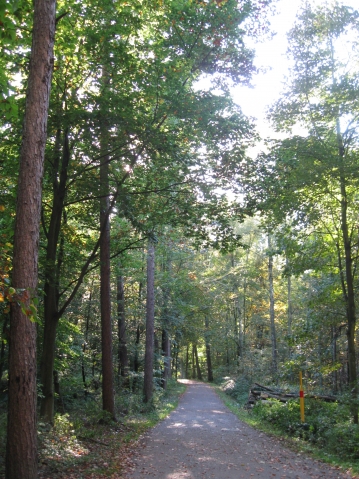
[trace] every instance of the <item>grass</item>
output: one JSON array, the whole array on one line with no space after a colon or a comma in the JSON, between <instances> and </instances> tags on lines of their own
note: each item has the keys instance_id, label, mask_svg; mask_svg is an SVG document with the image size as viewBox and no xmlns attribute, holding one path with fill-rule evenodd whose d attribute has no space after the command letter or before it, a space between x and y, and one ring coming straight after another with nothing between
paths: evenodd
<instances>
[{"instance_id":1,"label":"grass","mask_svg":"<svg viewBox=\"0 0 359 479\"><path fill-rule=\"evenodd\" d=\"M228 408L242 421L254 428L280 440L285 442L285 446L291 448L297 452L301 452L311 456L314 458L330 464L358 477L359 471L359 465L358 461L348 461L339 456L328 451L323 445L320 447L299 437L293 437L289 435L281 428L271 422L267 422L257 415L241 406L238 402L223 391L219 386L215 386L216 391Z\"/></svg>"}]
</instances>

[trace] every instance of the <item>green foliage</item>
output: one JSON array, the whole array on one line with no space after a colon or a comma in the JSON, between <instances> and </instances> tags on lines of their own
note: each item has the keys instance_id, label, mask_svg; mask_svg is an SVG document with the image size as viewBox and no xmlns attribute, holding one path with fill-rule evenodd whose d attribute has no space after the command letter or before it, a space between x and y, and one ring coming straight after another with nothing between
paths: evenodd
<instances>
[{"instance_id":1,"label":"green foliage","mask_svg":"<svg viewBox=\"0 0 359 479\"><path fill-rule=\"evenodd\" d=\"M56 414L54 427L38 422L39 455L41 471L46 477L50 477L55 469L63 478L70 474L75 466L79 474L87 475L92 471L97 475L101 473L107 476L120 472L125 462L128 451L126 447L128 442L136 440L139 436L169 414L177 404L179 395L184 392L185 386L170 380L167 391L157 392L150 408L143 408L142 393L136 394L125 391L116 398L116 412L118 421L114 422L108 415L101 410L101 401L90 399L84 401L79 399L73 403L71 409L65 414Z\"/></svg>"},{"instance_id":2,"label":"green foliage","mask_svg":"<svg viewBox=\"0 0 359 479\"><path fill-rule=\"evenodd\" d=\"M359 445L358 447L359 430L358 426L346 420L349 412L348 405L341 403L327 403L320 400L305 398L305 424L300 423L300 411L299 400L291 400L285 403L272 399L262 402L258 402L253 409L253 414L262 421L269 423L280 431L296 438L300 438L310 442L325 450L327 454L334 454L346 460L357 460L359 457Z\"/></svg>"},{"instance_id":3,"label":"green foliage","mask_svg":"<svg viewBox=\"0 0 359 479\"><path fill-rule=\"evenodd\" d=\"M323 442L326 446L326 449L344 459L352 461L357 461L359 458L359 426L351 423L346 423L342 424L335 424L330 430L328 429L323 435Z\"/></svg>"},{"instance_id":4,"label":"green foliage","mask_svg":"<svg viewBox=\"0 0 359 479\"><path fill-rule=\"evenodd\" d=\"M248 400L248 393L251 383L249 379L245 377L238 377L234 383L233 387L225 388L225 392L237 402L240 406L244 406ZM222 389L224 389L223 387L222 385Z\"/></svg>"}]
</instances>

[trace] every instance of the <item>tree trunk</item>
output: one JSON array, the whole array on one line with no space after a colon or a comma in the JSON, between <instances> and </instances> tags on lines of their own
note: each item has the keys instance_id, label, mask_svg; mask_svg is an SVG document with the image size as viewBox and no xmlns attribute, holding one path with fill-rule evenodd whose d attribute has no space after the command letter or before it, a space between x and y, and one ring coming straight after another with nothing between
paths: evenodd
<instances>
[{"instance_id":1,"label":"tree trunk","mask_svg":"<svg viewBox=\"0 0 359 479\"><path fill-rule=\"evenodd\" d=\"M170 317L169 307L170 297L170 290L169 281L165 281L165 283L162 289L163 302L162 309L162 349L161 353L163 357L163 365L162 378L161 385L166 390L168 381L171 375L171 351L169 331L170 323L169 317ZM171 263L171 251L167 251L167 255L162 267L163 273L165 277L171 277L172 270Z\"/></svg>"},{"instance_id":2,"label":"tree trunk","mask_svg":"<svg viewBox=\"0 0 359 479\"><path fill-rule=\"evenodd\" d=\"M200 380L202 380L202 375L199 363L197 347L196 345L193 346L195 357L196 366L197 374L197 378Z\"/></svg>"},{"instance_id":3,"label":"tree trunk","mask_svg":"<svg viewBox=\"0 0 359 479\"><path fill-rule=\"evenodd\" d=\"M140 343L140 325L137 325L136 332L135 348L134 361L134 372L138 373L140 364L138 355L139 356L138 352Z\"/></svg>"},{"instance_id":4,"label":"tree trunk","mask_svg":"<svg viewBox=\"0 0 359 479\"><path fill-rule=\"evenodd\" d=\"M234 326L234 330L236 345L236 358L237 362L242 355L241 346L241 332L240 334L241 328L240 321L241 313L239 305L238 298L235 298L233 306ZM236 292L235 290L234 293Z\"/></svg>"},{"instance_id":5,"label":"tree trunk","mask_svg":"<svg viewBox=\"0 0 359 479\"><path fill-rule=\"evenodd\" d=\"M56 315L49 321L45 320L44 327L44 332L43 349L41 363L41 373L43 397L41 401L41 405L40 414L43 420L53 425L54 417L54 387L53 376L55 356L56 340L56 333L58 321L58 317ZM53 298L48 297L48 300ZM50 309L56 309L56 307Z\"/></svg>"},{"instance_id":6,"label":"tree trunk","mask_svg":"<svg viewBox=\"0 0 359 479\"><path fill-rule=\"evenodd\" d=\"M290 269L290 265L288 256L286 254L286 267L288 272L287 283L287 333L290 338L292 335L292 323L293 317L292 296L292 287Z\"/></svg>"},{"instance_id":7,"label":"tree trunk","mask_svg":"<svg viewBox=\"0 0 359 479\"><path fill-rule=\"evenodd\" d=\"M336 365L337 361L337 337L338 337L335 326L332 326L331 330L332 340L332 366ZM333 394L337 394L338 390L338 372L336 368L332 373L332 386Z\"/></svg>"},{"instance_id":8,"label":"tree trunk","mask_svg":"<svg viewBox=\"0 0 359 479\"><path fill-rule=\"evenodd\" d=\"M9 347L9 396L6 465L6 479L35 479L37 475L37 459L36 402L37 395L36 378L36 323L31 321L28 315L23 313L21 302L27 311L37 291L39 233L41 210L41 196L47 126L48 109L53 65L53 51L55 31L55 0L35 0L32 44L22 143L18 184L18 192L14 241L14 253L12 278L13 286L18 292L18 300L12 303L11 308L10 340Z\"/></svg>"},{"instance_id":9,"label":"tree trunk","mask_svg":"<svg viewBox=\"0 0 359 479\"><path fill-rule=\"evenodd\" d=\"M290 360L292 358L293 350L291 345L292 337L292 325L293 317L292 294L292 285L290 269L290 263L288 257L286 253L286 267L288 276L287 277L287 333L290 343L288 349L288 356ZM290 377L293 381L293 374L290 370Z\"/></svg>"},{"instance_id":10,"label":"tree trunk","mask_svg":"<svg viewBox=\"0 0 359 479\"><path fill-rule=\"evenodd\" d=\"M210 344L208 336L209 332L209 321L207 316L205 316L205 328L206 332L205 336L206 350L207 370L208 374L208 380L209 382L213 382L213 373L211 357L211 351Z\"/></svg>"},{"instance_id":11,"label":"tree trunk","mask_svg":"<svg viewBox=\"0 0 359 479\"><path fill-rule=\"evenodd\" d=\"M344 167L344 158L345 152L340 131L339 120L337 126L338 143L340 166L341 211L341 224L342 238L344 247L345 263L345 281L342 281L344 298L346 303L347 327L348 355L349 381L349 386L351 391L353 402L351 409L353 421L357 425L359 421L357 403L358 395L355 338L356 314L355 293L353 275L352 243L348 225L347 214L348 205Z\"/></svg>"},{"instance_id":12,"label":"tree trunk","mask_svg":"<svg viewBox=\"0 0 359 479\"><path fill-rule=\"evenodd\" d=\"M151 401L153 392L153 377L154 343L154 323L155 293L154 289L155 269L155 250L153 241L149 240L147 258L147 290L146 313L146 333L145 354L144 377L144 401L147 402Z\"/></svg>"},{"instance_id":13,"label":"tree trunk","mask_svg":"<svg viewBox=\"0 0 359 479\"><path fill-rule=\"evenodd\" d=\"M270 309L270 328L271 334L272 356L272 371L273 379L276 379L277 373L277 355L276 334L275 321L274 298L273 270L273 257L271 249L272 248L271 241L271 237L269 233L268 238L268 248L269 252L268 267L269 289Z\"/></svg>"},{"instance_id":14,"label":"tree trunk","mask_svg":"<svg viewBox=\"0 0 359 479\"><path fill-rule=\"evenodd\" d=\"M196 379L196 374L195 357L195 346L196 345L192 344L192 379Z\"/></svg>"},{"instance_id":15,"label":"tree trunk","mask_svg":"<svg viewBox=\"0 0 359 479\"><path fill-rule=\"evenodd\" d=\"M88 307L86 317L86 324L85 328L84 341L82 349L83 354L82 355L82 377L84 386L85 396L88 392L88 386L86 378L85 361L85 354L87 349L88 343L88 337L90 321L92 305L92 298L94 279L92 279L90 290L90 292L88 302Z\"/></svg>"},{"instance_id":16,"label":"tree trunk","mask_svg":"<svg viewBox=\"0 0 359 479\"><path fill-rule=\"evenodd\" d=\"M128 362L127 341L126 334L125 311L124 290L123 277L119 274L117 278L117 307L118 329L118 337L119 343L118 350L119 370L119 374L125 379L128 375Z\"/></svg>"},{"instance_id":17,"label":"tree trunk","mask_svg":"<svg viewBox=\"0 0 359 479\"><path fill-rule=\"evenodd\" d=\"M186 354L185 371L185 378L188 379L188 375L189 359L189 345L187 344L186 350Z\"/></svg>"},{"instance_id":18,"label":"tree trunk","mask_svg":"<svg viewBox=\"0 0 359 479\"><path fill-rule=\"evenodd\" d=\"M115 419L114 389L113 374L112 347L112 332L111 309L111 285L110 262L110 228L109 211L110 207L109 194L109 156L105 154L101 156L100 173L100 190L101 194L100 207L100 284L101 326L102 362L102 392L103 410L109 412ZM102 138L102 150L107 150L107 132L104 127ZM104 72L104 81L107 82L107 76Z\"/></svg>"},{"instance_id":19,"label":"tree trunk","mask_svg":"<svg viewBox=\"0 0 359 479\"><path fill-rule=\"evenodd\" d=\"M178 368L179 354L177 346L176 346L174 354L174 362L172 363L174 367L174 375L177 382L178 376Z\"/></svg>"},{"instance_id":20,"label":"tree trunk","mask_svg":"<svg viewBox=\"0 0 359 479\"><path fill-rule=\"evenodd\" d=\"M42 399L40 413L44 421L48 422L52 424L54 419L54 389L53 376L55 356L56 340L56 334L59 318L59 311L58 307L59 295L59 281L61 261L57 261L58 247L65 200L68 169L70 158L70 153L68 135L68 129L64 134L64 140L62 156L62 162L60 162L60 152L56 150L53 166L53 199L51 215L47 236L45 278L44 295L44 325L43 348L41 362ZM57 139L58 149L60 149L61 135L60 129L57 133Z\"/></svg>"},{"instance_id":21,"label":"tree trunk","mask_svg":"<svg viewBox=\"0 0 359 479\"><path fill-rule=\"evenodd\" d=\"M170 378L171 372L171 360L170 355L171 357L170 346L170 339L168 333L164 328L162 331L162 352L164 365L161 385L162 385L163 389L167 388L168 379Z\"/></svg>"},{"instance_id":22,"label":"tree trunk","mask_svg":"<svg viewBox=\"0 0 359 479\"><path fill-rule=\"evenodd\" d=\"M247 305L247 271L244 272L243 293L243 301L242 314L240 317L240 342L241 356L244 356L245 338L246 325ZM247 249L246 258L246 265L248 265L249 257L249 248Z\"/></svg>"},{"instance_id":23,"label":"tree trunk","mask_svg":"<svg viewBox=\"0 0 359 479\"><path fill-rule=\"evenodd\" d=\"M136 334L135 347L133 363L134 363L134 371L136 374L139 370L140 365L139 358L140 337L141 333L140 328L140 324L138 324L136 330ZM143 286L142 282L139 282L138 300L138 304L141 312L142 298L142 294Z\"/></svg>"}]
</instances>

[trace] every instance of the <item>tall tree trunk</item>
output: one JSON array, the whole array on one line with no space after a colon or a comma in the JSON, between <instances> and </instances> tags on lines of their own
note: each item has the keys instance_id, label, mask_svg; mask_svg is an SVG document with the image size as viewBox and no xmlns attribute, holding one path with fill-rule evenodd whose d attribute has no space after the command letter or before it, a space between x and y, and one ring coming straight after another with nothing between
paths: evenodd
<instances>
[{"instance_id":1,"label":"tall tree trunk","mask_svg":"<svg viewBox=\"0 0 359 479\"><path fill-rule=\"evenodd\" d=\"M185 378L188 379L188 375L189 361L189 344L187 344L186 350L186 354L185 371Z\"/></svg>"},{"instance_id":2,"label":"tall tree trunk","mask_svg":"<svg viewBox=\"0 0 359 479\"><path fill-rule=\"evenodd\" d=\"M136 374L139 370L140 365L139 358L140 336L141 335L140 324L138 324L136 330L135 351L134 349L133 368ZM141 311L142 299L142 294L143 286L142 282L139 282L138 299L139 310Z\"/></svg>"},{"instance_id":3,"label":"tall tree trunk","mask_svg":"<svg viewBox=\"0 0 359 479\"><path fill-rule=\"evenodd\" d=\"M213 381L213 373L211 357L211 351L209 339L208 334L209 336L209 321L207 316L205 316L205 328L206 332L205 335L206 353L207 367L208 377L208 381L211 382Z\"/></svg>"},{"instance_id":4,"label":"tall tree trunk","mask_svg":"<svg viewBox=\"0 0 359 479\"><path fill-rule=\"evenodd\" d=\"M179 354L177 346L175 347L174 356L174 362L172 362L172 364L174 368L174 373L175 379L177 382L178 376L178 368Z\"/></svg>"},{"instance_id":5,"label":"tall tree trunk","mask_svg":"<svg viewBox=\"0 0 359 479\"><path fill-rule=\"evenodd\" d=\"M88 343L88 337L90 321L92 305L92 299L94 279L93 278L91 284L90 288L90 292L88 302L88 306L86 315L85 332L84 337L84 341L82 349L83 354L82 355L82 364L81 366L83 383L84 387L85 394L89 393L88 392L88 386L86 378L85 361L85 354L87 349Z\"/></svg>"},{"instance_id":6,"label":"tall tree trunk","mask_svg":"<svg viewBox=\"0 0 359 479\"><path fill-rule=\"evenodd\" d=\"M289 359L291 359L293 353L291 344L292 338L292 325L293 317L292 294L292 285L290 269L290 263L288 257L286 253L286 267L288 276L287 277L287 334L290 342L288 352ZM293 379L293 374L291 370L290 375L291 379Z\"/></svg>"},{"instance_id":7,"label":"tall tree trunk","mask_svg":"<svg viewBox=\"0 0 359 479\"><path fill-rule=\"evenodd\" d=\"M53 165L53 201L49 227L47 234L46 259L44 294L44 328L43 345L41 361L41 377L43 398L42 396L40 413L44 421L48 422L52 424L54 419L54 386L53 377L55 356L56 340L56 334L59 318L59 280L61 263L61 259L58 260L58 249L61 226L63 216L66 191L66 187L70 157L70 152L68 134L68 130L65 130L62 154L62 161L60 161L60 155L61 131L58 129L56 143L57 143Z\"/></svg>"},{"instance_id":8,"label":"tall tree trunk","mask_svg":"<svg viewBox=\"0 0 359 479\"><path fill-rule=\"evenodd\" d=\"M171 362L170 339L168 330L169 328L169 317L170 315L169 310L170 292L169 281L167 280L162 288L163 303L162 308L162 348L163 364L162 379L161 384L164 389L166 389L168 380L171 374ZM167 250L167 256L163 264L162 268L164 275L171 276L171 252Z\"/></svg>"},{"instance_id":9,"label":"tall tree trunk","mask_svg":"<svg viewBox=\"0 0 359 479\"><path fill-rule=\"evenodd\" d=\"M274 297L273 270L273 259L271 239L271 235L268 233L268 268L269 288L270 310L270 328L271 334L272 356L272 371L273 379L276 379L277 375L277 352L276 335L275 320Z\"/></svg>"},{"instance_id":10,"label":"tall tree trunk","mask_svg":"<svg viewBox=\"0 0 359 479\"><path fill-rule=\"evenodd\" d=\"M337 362L337 341L338 335L335 326L332 326L331 330L332 340L332 365L335 366ZM336 368L332 373L332 385L333 393L337 395L338 389L338 372Z\"/></svg>"},{"instance_id":11,"label":"tall tree trunk","mask_svg":"<svg viewBox=\"0 0 359 479\"><path fill-rule=\"evenodd\" d=\"M170 340L168 332L164 329L162 331L162 352L164 364L162 379L162 385L163 389L167 388L168 379L170 378L171 372L171 360L170 355L171 357L170 346Z\"/></svg>"},{"instance_id":12,"label":"tall tree trunk","mask_svg":"<svg viewBox=\"0 0 359 479\"><path fill-rule=\"evenodd\" d=\"M196 379L196 374L195 357L195 346L196 345L192 344L192 379Z\"/></svg>"},{"instance_id":13,"label":"tall tree trunk","mask_svg":"<svg viewBox=\"0 0 359 479\"><path fill-rule=\"evenodd\" d=\"M241 356L241 352L240 335L239 331L240 327L239 323L240 319L240 311L238 299L237 294L238 296L238 287L237 282L235 279L232 287L233 289L233 295L234 299L233 306L234 331L235 340L236 344L236 357L237 363ZM231 261L231 267L234 271L235 264L234 255L232 252L230 257Z\"/></svg>"},{"instance_id":14,"label":"tall tree trunk","mask_svg":"<svg viewBox=\"0 0 359 479\"><path fill-rule=\"evenodd\" d=\"M243 293L243 300L242 315L240 315L240 332L239 330L240 338L240 342L241 356L244 356L245 338L246 325L247 307L247 271L244 272ZM246 258L246 265L248 265L249 257L249 248L247 249Z\"/></svg>"},{"instance_id":15,"label":"tall tree trunk","mask_svg":"<svg viewBox=\"0 0 359 479\"><path fill-rule=\"evenodd\" d=\"M138 373L140 364L139 359L139 354L140 336L140 326L138 323L136 330L135 350L134 359L134 372Z\"/></svg>"},{"instance_id":16,"label":"tall tree trunk","mask_svg":"<svg viewBox=\"0 0 359 479\"><path fill-rule=\"evenodd\" d=\"M151 401L153 392L153 372L154 350L154 323L155 293L154 289L155 271L155 250L153 241L149 239L147 258L147 290L146 313L146 335L145 354L144 377L144 401L147 402Z\"/></svg>"},{"instance_id":17,"label":"tall tree trunk","mask_svg":"<svg viewBox=\"0 0 359 479\"><path fill-rule=\"evenodd\" d=\"M347 215L348 205L348 201L346 187L345 171L344 162L345 150L340 129L340 124L338 119L337 124L337 134L340 177L341 205L341 229L344 248L344 261L345 279L342 274L342 286L344 299L346 304L347 326L348 358L349 380L349 385L353 399L353 403L351 407L351 411L354 423L358 424L359 420L357 403L358 395L356 355L355 340L356 312L353 265L352 248L352 240L349 231ZM340 269L342 272L340 253L338 247L339 263Z\"/></svg>"},{"instance_id":18,"label":"tall tree trunk","mask_svg":"<svg viewBox=\"0 0 359 479\"><path fill-rule=\"evenodd\" d=\"M118 348L119 374L125 379L128 375L128 361L127 342L126 333L125 310L124 288L123 277L121 274L118 274L117 279L117 307L118 329L118 337L119 343Z\"/></svg>"},{"instance_id":19,"label":"tall tree trunk","mask_svg":"<svg viewBox=\"0 0 359 479\"><path fill-rule=\"evenodd\" d=\"M234 300L233 307L234 329L234 334L236 345L236 360L238 364L238 361L241 356L241 351L240 330L240 318L241 314L239 306L238 298L236 297ZM235 288L233 292L235 295L237 291Z\"/></svg>"},{"instance_id":20,"label":"tall tree trunk","mask_svg":"<svg viewBox=\"0 0 359 479\"><path fill-rule=\"evenodd\" d=\"M35 479L37 475L37 451L36 406L37 391L36 382L36 323L32 322L24 312L20 302L28 309L32 298L36 296L38 277L38 263L39 229L41 213L41 185L43 174L49 100L53 65L53 51L55 32L55 0L35 0L32 45L30 60L30 70L28 82L18 185L18 192L14 240L14 253L12 278L13 286L18 292L18 300L12 303L11 308L10 340L9 347L9 394L6 463L6 479Z\"/></svg>"},{"instance_id":21,"label":"tall tree trunk","mask_svg":"<svg viewBox=\"0 0 359 479\"><path fill-rule=\"evenodd\" d=\"M197 345L193 345L194 352L195 356L196 367L197 373L197 378L200 380L202 380L202 375L200 367L199 362L198 354Z\"/></svg>"},{"instance_id":22,"label":"tall tree trunk","mask_svg":"<svg viewBox=\"0 0 359 479\"><path fill-rule=\"evenodd\" d=\"M115 418L114 388L112 352L112 332L111 309L111 285L110 262L110 228L109 211L110 207L109 192L109 157L106 153L101 156L100 173L100 190L101 194L100 207L100 294L101 316L101 333L102 355L102 390L103 410L108 412ZM104 122L104 129L102 133L102 150L106 152L108 135L105 130L106 122ZM105 84L107 81L107 75L105 70L103 74Z\"/></svg>"},{"instance_id":23,"label":"tall tree trunk","mask_svg":"<svg viewBox=\"0 0 359 479\"><path fill-rule=\"evenodd\" d=\"M290 270L290 265L288 256L286 254L286 267L288 272L287 281L287 333L290 338L292 334L293 307L292 304L292 286Z\"/></svg>"}]
</instances>

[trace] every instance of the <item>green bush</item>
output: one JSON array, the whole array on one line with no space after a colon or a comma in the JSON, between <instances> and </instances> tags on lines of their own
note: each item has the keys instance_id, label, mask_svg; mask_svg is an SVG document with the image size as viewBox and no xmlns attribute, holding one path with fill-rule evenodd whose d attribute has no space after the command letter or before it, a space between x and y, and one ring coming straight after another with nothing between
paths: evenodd
<instances>
[{"instance_id":1,"label":"green bush","mask_svg":"<svg viewBox=\"0 0 359 479\"><path fill-rule=\"evenodd\" d=\"M226 389L225 392L235 400L238 404L243 405L247 403L248 399L248 393L250 386L250 382L247 378L241 377L235 381L234 387ZM224 384L226 384L226 380Z\"/></svg>"},{"instance_id":2,"label":"green bush","mask_svg":"<svg viewBox=\"0 0 359 479\"><path fill-rule=\"evenodd\" d=\"M305 404L305 423L300 423L300 410L299 399L290 400L286 403L273 399L262 402L258 402L253 409L253 414L257 416L260 420L271 424L278 430L286 433L290 435L313 443L322 448L328 453L337 455L346 460L359 460L359 426L347 421L349 413L347 404L341 403L328 403L314 399L306 399Z\"/></svg>"},{"instance_id":3,"label":"green bush","mask_svg":"<svg viewBox=\"0 0 359 479\"><path fill-rule=\"evenodd\" d=\"M296 424L298 424L300 420L300 412L299 401L291 400L285 403L275 399L271 399L264 402L258 402L253 409L253 413L262 420L275 425L279 429L288 432L293 432L296 428Z\"/></svg>"},{"instance_id":4,"label":"green bush","mask_svg":"<svg viewBox=\"0 0 359 479\"><path fill-rule=\"evenodd\" d=\"M332 429L328 429L323 436L323 445L327 451L335 454L341 457L342 459L355 460L359 460L359 425L351 423L344 424L336 424Z\"/></svg>"}]
</instances>

